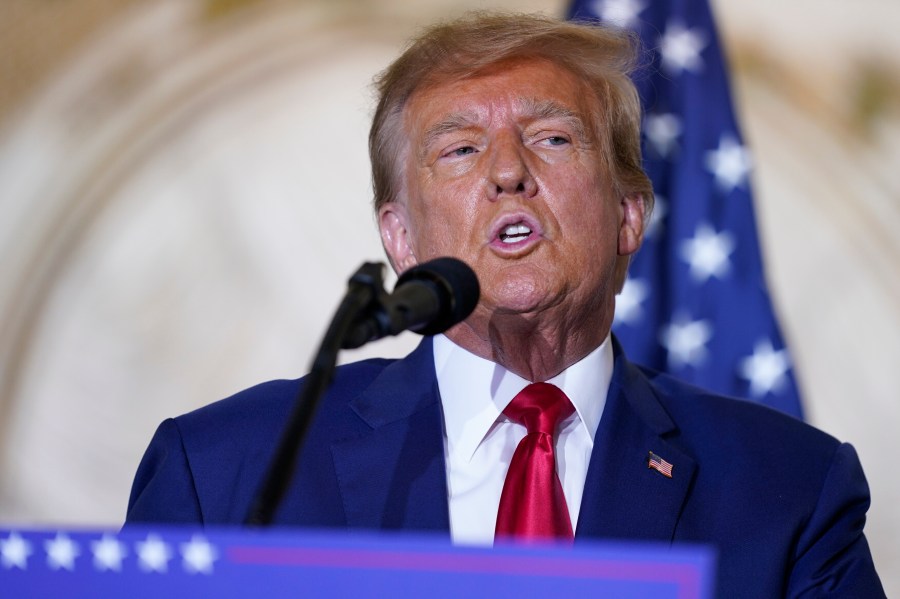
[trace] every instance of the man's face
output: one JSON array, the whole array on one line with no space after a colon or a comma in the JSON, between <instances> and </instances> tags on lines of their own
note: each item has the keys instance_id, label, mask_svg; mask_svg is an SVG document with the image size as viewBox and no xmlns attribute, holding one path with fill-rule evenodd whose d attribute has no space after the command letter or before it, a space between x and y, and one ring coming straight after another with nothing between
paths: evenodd
<instances>
[{"instance_id":1,"label":"man's face","mask_svg":"<svg viewBox=\"0 0 900 599\"><path fill-rule=\"evenodd\" d=\"M534 315L549 314L608 327L611 321L618 276L623 276L628 257L640 244L644 210L639 198L617 198L602 162L590 111L596 96L569 71L546 61L519 60L474 77L417 91L405 109L405 125L409 141L403 198L382 207L379 214L383 240L394 265L400 271L433 258L452 255L468 263L477 273L483 293L473 319L490 319L502 314Z\"/></svg>"}]
</instances>

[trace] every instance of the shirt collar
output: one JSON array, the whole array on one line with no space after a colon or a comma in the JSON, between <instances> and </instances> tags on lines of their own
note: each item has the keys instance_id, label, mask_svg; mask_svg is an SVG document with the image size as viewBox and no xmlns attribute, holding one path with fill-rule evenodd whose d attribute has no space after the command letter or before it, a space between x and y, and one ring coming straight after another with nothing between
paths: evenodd
<instances>
[{"instance_id":1,"label":"shirt collar","mask_svg":"<svg viewBox=\"0 0 900 599\"><path fill-rule=\"evenodd\" d=\"M441 398L449 451L457 453L468 461L510 401L530 382L509 371L500 365L475 355L452 342L445 335L436 335L433 342L435 367ZM582 359L548 381L561 389L571 399L580 420L593 441L605 404L613 368L613 352L609 334L602 344Z\"/></svg>"}]
</instances>

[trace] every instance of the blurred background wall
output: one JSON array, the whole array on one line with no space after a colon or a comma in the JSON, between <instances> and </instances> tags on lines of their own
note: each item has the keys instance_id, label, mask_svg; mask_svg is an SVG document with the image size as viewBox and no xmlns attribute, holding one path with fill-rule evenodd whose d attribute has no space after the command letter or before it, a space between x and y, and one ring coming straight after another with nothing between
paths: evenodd
<instances>
[{"instance_id":1,"label":"blurred background wall","mask_svg":"<svg viewBox=\"0 0 900 599\"><path fill-rule=\"evenodd\" d=\"M472 8L503 8L564 14L561 0L502 1L266 0L3 0L0 11L0 524L117 526L122 521L133 471L157 423L263 380L302 375L349 274L364 260L383 259L368 204L370 197L366 137L372 103L369 82L420 25ZM893 441L900 419L900 112L900 6L893 0L754 2L717 0L713 3L731 63L739 114L755 157L756 203L770 285L802 389L808 421L858 448L874 494L867 532L888 593L900 595L900 543L900 494ZM402 355L417 340L403 337L345 356Z\"/></svg>"}]
</instances>

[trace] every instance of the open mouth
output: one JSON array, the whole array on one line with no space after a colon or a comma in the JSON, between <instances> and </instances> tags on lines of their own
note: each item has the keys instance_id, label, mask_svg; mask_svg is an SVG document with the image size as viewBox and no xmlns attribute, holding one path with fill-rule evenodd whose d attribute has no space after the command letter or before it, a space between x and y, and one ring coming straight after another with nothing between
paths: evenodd
<instances>
[{"instance_id":1,"label":"open mouth","mask_svg":"<svg viewBox=\"0 0 900 599\"><path fill-rule=\"evenodd\" d=\"M498 216L491 227L488 239L492 247L506 257L517 256L535 246L540 242L544 234L541 222L534 216L523 210Z\"/></svg>"},{"instance_id":2,"label":"open mouth","mask_svg":"<svg viewBox=\"0 0 900 599\"><path fill-rule=\"evenodd\" d=\"M532 233L532 229L528 226L521 223L507 225L507 226L502 229L499 234L500 241L506 244L513 244L525 240Z\"/></svg>"}]
</instances>

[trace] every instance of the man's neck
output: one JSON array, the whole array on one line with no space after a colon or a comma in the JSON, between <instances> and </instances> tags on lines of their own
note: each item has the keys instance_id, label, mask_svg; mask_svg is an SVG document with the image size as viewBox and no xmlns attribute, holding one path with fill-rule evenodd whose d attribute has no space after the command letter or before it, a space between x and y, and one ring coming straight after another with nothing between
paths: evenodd
<instances>
[{"instance_id":1,"label":"man's neck","mask_svg":"<svg viewBox=\"0 0 900 599\"><path fill-rule=\"evenodd\" d=\"M541 322L521 315L495 315L481 326L467 322L458 325L446 333L447 337L460 346L481 357L499 364L521 377L533 382L539 382L549 380L600 346L608 334L612 322L574 323L570 326L543 327Z\"/></svg>"}]
</instances>

